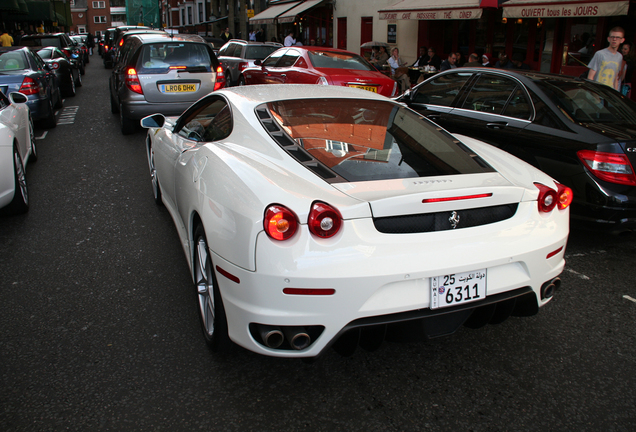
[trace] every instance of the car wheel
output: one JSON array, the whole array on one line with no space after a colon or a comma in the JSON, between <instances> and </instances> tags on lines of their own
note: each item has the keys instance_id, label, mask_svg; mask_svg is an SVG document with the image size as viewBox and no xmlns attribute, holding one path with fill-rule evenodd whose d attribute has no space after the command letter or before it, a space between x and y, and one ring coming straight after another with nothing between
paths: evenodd
<instances>
[{"instance_id":1,"label":"car wheel","mask_svg":"<svg viewBox=\"0 0 636 432\"><path fill-rule=\"evenodd\" d=\"M29 207L28 192L24 167L17 148L14 144L13 153L14 177L15 185L14 196L12 201L2 211L3 214L8 214L13 215L27 212Z\"/></svg>"},{"instance_id":2,"label":"car wheel","mask_svg":"<svg viewBox=\"0 0 636 432\"><path fill-rule=\"evenodd\" d=\"M148 142L147 148L147 152L150 174L154 198L156 204L161 205L162 203L162 195L160 185L158 179L155 165L154 150L152 146Z\"/></svg>"},{"instance_id":3,"label":"car wheel","mask_svg":"<svg viewBox=\"0 0 636 432\"><path fill-rule=\"evenodd\" d=\"M80 67L80 74L83 75L85 74L85 66L83 62L81 62Z\"/></svg>"},{"instance_id":4,"label":"car wheel","mask_svg":"<svg viewBox=\"0 0 636 432\"><path fill-rule=\"evenodd\" d=\"M246 85L245 79L244 76L241 75L239 79L238 84L239 86L243 86Z\"/></svg>"},{"instance_id":5,"label":"car wheel","mask_svg":"<svg viewBox=\"0 0 636 432\"><path fill-rule=\"evenodd\" d=\"M116 114L120 112L119 106L116 101L112 94L110 95L111 107L111 112L114 114Z\"/></svg>"},{"instance_id":6,"label":"car wheel","mask_svg":"<svg viewBox=\"0 0 636 432\"><path fill-rule=\"evenodd\" d=\"M56 104L55 103L54 108L59 109L63 107L63 100L61 88L58 85L57 96L58 96Z\"/></svg>"},{"instance_id":7,"label":"car wheel","mask_svg":"<svg viewBox=\"0 0 636 432\"><path fill-rule=\"evenodd\" d=\"M213 268L205 233L202 224L195 229L194 240L193 275L194 275L200 321L206 342L213 351L221 351L227 348L229 341L227 330L227 323L224 309Z\"/></svg>"},{"instance_id":8,"label":"car wheel","mask_svg":"<svg viewBox=\"0 0 636 432\"><path fill-rule=\"evenodd\" d=\"M49 112L48 116L44 119L43 124L44 128L54 128L56 127L56 123L55 110L52 104L52 100L49 100Z\"/></svg>"},{"instance_id":9,"label":"car wheel","mask_svg":"<svg viewBox=\"0 0 636 432\"><path fill-rule=\"evenodd\" d=\"M76 87L81 87L82 85L82 75L78 70L77 78L75 82Z\"/></svg>"},{"instance_id":10,"label":"car wheel","mask_svg":"<svg viewBox=\"0 0 636 432\"><path fill-rule=\"evenodd\" d=\"M75 82L72 71L69 71L69 89L66 93L66 96L74 97L76 94L76 89Z\"/></svg>"},{"instance_id":11,"label":"car wheel","mask_svg":"<svg viewBox=\"0 0 636 432\"><path fill-rule=\"evenodd\" d=\"M34 132L34 128L32 119L30 115L29 116L29 136L31 148L31 154L29 158L28 162L32 163L37 161L38 157L36 142Z\"/></svg>"},{"instance_id":12,"label":"car wheel","mask_svg":"<svg viewBox=\"0 0 636 432\"><path fill-rule=\"evenodd\" d=\"M120 125L121 131L123 135L127 135L132 134L135 130L135 123L130 119L126 117L124 117L124 112L123 107L120 103L119 109L120 115Z\"/></svg>"}]
</instances>

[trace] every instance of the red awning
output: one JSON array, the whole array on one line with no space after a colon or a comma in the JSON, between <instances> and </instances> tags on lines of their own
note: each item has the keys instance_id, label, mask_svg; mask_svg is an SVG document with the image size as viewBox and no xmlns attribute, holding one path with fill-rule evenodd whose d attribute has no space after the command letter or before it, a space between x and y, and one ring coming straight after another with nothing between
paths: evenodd
<instances>
[{"instance_id":1,"label":"red awning","mask_svg":"<svg viewBox=\"0 0 636 432\"><path fill-rule=\"evenodd\" d=\"M629 7L629 0L623 0L619 1L611 0L509 0L501 5L503 9L503 17L510 18L553 18L568 17L572 18L585 17L598 17L622 15L627 15Z\"/></svg>"}]
</instances>

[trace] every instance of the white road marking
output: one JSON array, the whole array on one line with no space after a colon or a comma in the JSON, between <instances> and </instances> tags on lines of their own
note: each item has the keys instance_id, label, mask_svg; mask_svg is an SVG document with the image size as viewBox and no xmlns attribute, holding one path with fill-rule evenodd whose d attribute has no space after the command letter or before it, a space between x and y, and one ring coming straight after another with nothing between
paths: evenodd
<instances>
[{"instance_id":1,"label":"white road marking","mask_svg":"<svg viewBox=\"0 0 636 432\"><path fill-rule=\"evenodd\" d=\"M48 133L48 131L44 131L42 135L39 137L35 137L36 140L41 140L45 138Z\"/></svg>"},{"instance_id":2,"label":"white road marking","mask_svg":"<svg viewBox=\"0 0 636 432\"><path fill-rule=\"evenodd\" d=\"M623 298L624 298L635 303L636 303L636 299L633 298L627 295L624 295Z\"/></svg>"},{"instance_id":3,"label":"white road marking","mask_svg":"<svg viewBox=\"0 0 636 432\"><path fill-rule=\"evenodd\" d=\"M566 268L566 272L567 271L580 277L580 278L585 280L589 280L590 278L585 275L584 275L569 268Z\"/></svg>"},{"instance_id":4,"label":"white road marking","mask_svg":"<svg viewBox=\"0 0 636 432\"><path fill-rule=\"evenodd\" d=\"M79 110L79 106L68 106L63 109L62 114L60 114L57 124L58 125L60 125L73 124L78 110Z\"/></svg>"}]
</instances>

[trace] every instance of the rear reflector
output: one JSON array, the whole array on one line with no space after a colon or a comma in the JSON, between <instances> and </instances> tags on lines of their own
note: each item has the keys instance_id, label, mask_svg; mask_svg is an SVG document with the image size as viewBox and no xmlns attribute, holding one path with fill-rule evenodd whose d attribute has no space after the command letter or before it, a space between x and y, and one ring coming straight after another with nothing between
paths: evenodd
<instances>
[{"instance_id":1,"label":"rear reflector","mask_svg":"<svg viewBox=\"0 0 636 432\"><path fill-rule=\"evenodd\" d=\"M225 277L230 280L238 284L240 283L240 279L239 278L224 270L218 266L216 266L216 268L217 272Z\"/></svg>"},{"instance_id":2,"label":"rear reflector","mask_svg":"<svg viewBox=\"0 0 636 432\"><path fill-rule=\"evenodd\" d=\"M556 255L562 251L563 250L563 246L554 251L549 253L546 257L546 259L548 259Z\"/></svg>"},{"instance_id":3,"label":"rear reflector","mask_svg":"<svg viewBox=\"0 0 636 432\"><path fill-rule=\"evenodd\" d=\"M494 194L491 193L485 193L481 194L463 196L453 197L436 198L426 199L422 200L422 203L428 203L443 202L450 201L465 200L481 198L490 197Z\"/></svg>"},{"instance_id":4,"label":"rear reflector","mask_svg":"<svg viewBox=\"0 0 636 432\"><path fill-rule=\"evenodd\" d=\"M335 289L315 289L293 288L284 288L283 293L290 295L331 295L335 294Z\"/></svg>"}]
</instances>

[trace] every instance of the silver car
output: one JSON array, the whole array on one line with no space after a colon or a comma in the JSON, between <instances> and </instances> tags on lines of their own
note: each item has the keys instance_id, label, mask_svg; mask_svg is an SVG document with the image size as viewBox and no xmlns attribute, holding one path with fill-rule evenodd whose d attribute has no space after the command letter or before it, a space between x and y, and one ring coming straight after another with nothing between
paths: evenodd
<instances>
[{"instance_id":1,"label":"silver car","mask_svg":"<svg viewBox=\"0 0 636 432\"><path fill-rule=\"evenodd\" d=\"M169 116L178 116L195 101L208 94L225 86L223 70L208 43L198 35L140 34L131 36L122 47L118 62L114 66L110 81L111 112L120 114L121 131L124 135L134 132L139 120L144 117L157 112Z\"/></svg>"}]
</instances>

